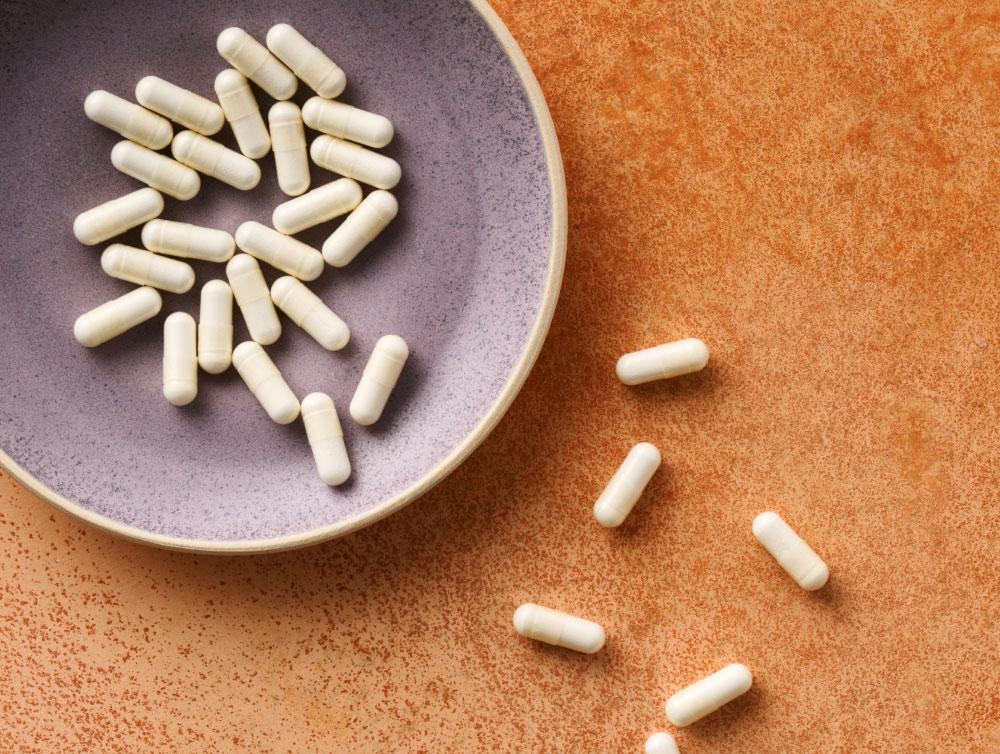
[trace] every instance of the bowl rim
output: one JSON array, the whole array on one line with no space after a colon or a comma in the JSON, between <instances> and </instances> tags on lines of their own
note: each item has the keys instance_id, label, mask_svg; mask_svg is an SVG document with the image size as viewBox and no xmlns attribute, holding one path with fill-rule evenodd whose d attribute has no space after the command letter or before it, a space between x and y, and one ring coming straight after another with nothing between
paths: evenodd
<instances>
[{"instance_id":1,"label":"bowl rim","mask_svg":"<svg viewBox=\"0 0 1000 754\"><path fill-rule=\"evenodd\" d=\"M220 541L167 536L128 525L89 510L53 490L31 474L0 448L0 466L22 485L48 503L77 519L121 538L171 550L210 554L252 554L286 551L324 542L363 528L403 508L443 480L483 442L504 415L523 385L540 351L552 320L561 285L565 263L568 225L564 169L554 125L540 86L526 58L506 26L486 0L467 0L496 38L514 69L527 97L541 137L550 188L551 212L551 239L548 268L541 304L527 342L506 383L482 419L450 453L410 486L368 511L333 524L290 535L263 539Z\"/></svg>"}]
</instances>

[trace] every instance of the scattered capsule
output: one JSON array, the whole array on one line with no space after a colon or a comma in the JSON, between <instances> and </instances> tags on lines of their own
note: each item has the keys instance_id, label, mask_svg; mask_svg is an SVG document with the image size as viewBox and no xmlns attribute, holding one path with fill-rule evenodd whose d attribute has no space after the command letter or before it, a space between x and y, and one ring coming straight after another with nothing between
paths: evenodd
<instances>
[{"instance_id":1,"label":"scattered capsule","mask_svg":"<svg viewBox=\"0 0 1000 754\"><path fill-rule=\"evenodd\" d=\"M199 95L156 76L146 76L137 83L135 93L137 101L146 108L158 113L187 128L207 136L219 132L225 121L223 112L219 105Z\"/></svg>"},{"instance_id":2,"label":"scattered capsule","mask_svg":"<svg viewBox=\"0 0 1000 754\"><path fill-rule=\"evenodd\" d=\"M674 694L666 703L666 714L671 723L679 727L690 725L748 691L752 684L752 674L745 665L734 663L707 677L702 679Z\"/></svg>"},{"instance_id":3,"label":"scattered capsule","mask_svg":"<svg viewBox=\"0 0 1000 754\"><path fill-rule=\"evenodd\" d=\"M214 262L226 262L234 255L235 242L232 236L224 231L175 221L157 219L146 223L142 231L142 243L149 250L171 256L196 259Z\"/></svg>"},{"instance_id":4,"label":"scattered capsule","mask_svg":"<svg viewBox=\"0 0 1000 754\"><path fill-rule=\"evenodd\" d=\"M281 332L281 326L272 302L267 285L256 259L248 254L237 254L227 263L226 270L227 277L237 304L246 323L252 339L258 343L265 345L271 344L279 339Z\"/></svg>"},{"instance_id":5,"label":"scattered capsule","mask_svg":"<svg viewBox=\"0 0 1000 754\"><path fill-rule=\"evenodd\" d=\"M349 212L358 206L362 198L362 191L360 185L352 179L342 178L323 185L277 206L272 213L272 223L275 229L285 234L294 234Z\"/></svg>"},{"instance_id":6,"label":"scattered capsule","mask_svg":"<svg viewBox=\"0 0 1000 754\"><path fill-rule=\"evenodd\" d=\"M294 74L262 45L242 28L231 27L222 31L217 38L217 50L221 56L243 75L253 81L275 99L284 100L294 95L297 87L297 80Z\"/></svg>"},{"instance_id":7,"label":"scattered capsule","mask_svg":"<svg viewBox=\"0 0 1000 754\"><path fill-rule=\"evenodd\" d=\"M323 97L333 98L341 94L346 85L346 74L327 55L311 43L289 24L283 23L271 27L266 36L266 43L271 52L293 71L296 76Z\"/></svg>"},{"instance_id":8,"label":"scattered capsule","mask_svg":"<svg viewBox=\"0 0 1000 754\"><path fill-rule=\"evenodd\" d=\"M311 97L302 107L302 118L306 125L313 129L332 136L376 148L384 147L392 140L394 133L393 125L389 119L383 116L360 109L344 103L320 97Z\"/></svg>"},{"instance_id":9,"label":"scattered capsule","mask_svg":"<svg viewBox=\"0 0 1000 754\"><path fill-rule=\"evenodd\" d=\"M195 281L195 273L191 266L181 261L122 244L112 244L105 249L101 256L101 266L105 273L112 277L144 286L148 286L176 293L184 293L191 289Z\"/></svg>"},{"instance_id":10,"label":"scattered capsule","mask_svg":"<svg viewBox=\"0 0 1000 754\"><path fill-rule=\"evenodd\" d=\"M142 188L118 198L111 200L78 215L74 220L73 231L77 240L86 245L95 245L156 217L162 212L164 204L161 194L152 188Z\"/></svg>"},{"instance_id":11,"label":"scattered capsule","mask_svg":"<svg viewBox=\"0 0 1000 754\"><path fill-rule=\"evenodd\" d=\"M213 140L192 131L183 131L174 137L171 148L174 158L185 165L236 188L245 191L252 189L260 182L261 172L257 163L241 154L232 150Z\"/></svg>"},{"instance_id":12,"label":"scattered capsule","mask_svg":"<svg viewBox=\"0 0 1000 754\"><path fill-rule=\"evenodd\" d=\"M282 424L289 424L297 418L300 408L298 400L270 358L257 342L247 341L237 345L232 354L232 363L246 384L273 421Z\"/></svg>"},{"instance_id":13,"label":"scattered capsule","mask_svg":"<svg viewBox=\"0 0 1000 754\"><path fill-rule=\"evenodd\" d=\"M214 88L225 117L232 129L241 152L249 158L258 159L266 155L270 148L270 138L258 105L246 78L236 69L225 69L216 76Z\"/></svg>"},{"instance_id":14,"label":"scattered capsule","mask_svg":"<svg viewBox=\"0 0 1000 754\"><path fill-rule=\"evenodd\" d=\"M101 305L77 318L74 325L74 336L79 343L86 347L97 347L158 314L162 306L162 298L158 291L149 287L140 287L122 296Z\"/></svg>"},{"instance_id":15,"label":"scattered capsule","mask_svg":"<svg viewBox=\"0 0 1000 754\"><path fill-rule=\"evenodd\" d=\"M350 337L349 329L345 322L324 304L320 298L295 277L285 276L276 280L271 287L271 298L276 306L327 350L336 351L346 346Z\"/></svg>"},{"instance_id":16,"label":"scattered capsule","mask_svg":"<svg viewBox=\"0 0 1000 754\"><path fill-rule=\"evenodd\" d=\"M167 146L173 137L173 128L168 120L136 104L103 90L97 90L90 93L85 100L84 107L85 113L89 119L116 132L127 139L157 151Z\"/></svg>"},{"instance_id":17,"label":"scattered capsule","mask_svg":"<svg viewBox=\"0 0 1000 754\"><path fill-rule=\"evenodd\" d=\"M180 200L189 200L197 194L200 188L200 178L197 172L164 155L128 140L123 140L115 145L111 152L111 162L116 169L146 184L150 187Z\"/></svg>"},{"instance_id":18,"label":"scattered capsule","mask_svg":"<svg viewBox=\"0 0 1000 754\"><path fill-rule=\"evenodd\" d=\"M655 446L647 442L641 442L632 448L601 494L594 506L594 514L599 523L606 527L617 527L624 521L636 503L661 462L661 454Z\"/></svg>"},{"instance_id":19,"label":"scattered capsule","mask_svg":"<svg viewBox=\"0 0 1000 754\"><path fill-rule=\"evenodd\" d=\"M183 406L192 402L197 394L196 324L192 316L183 312L175 312L167 317L164 323L163 381L163 394L170 403L176 406Z\"/></svg>"},{"instance_id":20,"label":"scattered capsule","mask_svg":"<svg viewBox=\"0 0 1000 754\"><path fill-rule=\"evenodd\" d=\"M687 338L624 355L617 361L616 372L618 377L625 385L633 385L694 373L704 368L709 360L709 350L702 341L694 338Z\"/></svg>"},{"instance_id":21,"label":"scattered capsule","mask_svg":"<svg viewBox=\"0 0 1000 754\"><path fill-rule=\"evenodd\" d=\"M827 583L829 576L828 566L796 532L775 512L763 512L756 517L752 525L753 534L775 559L784 570L804 589L811 591L819 589Z\"/></svg>"},{"instance_id":22,"label":"scattered capsule","mask_svg":"<svg viewBox=\"0 0 1000 754\"><path fill-rule=\"evenodd\" d=\"M647 740L644 748L645 754L680 754L674 737L668 733L664 732L658 732L651 735Z\"/></svg>"},{"instance_id":23,"label":"scattered capsule","mask_svg":"<svg viewBox=\"0 0 1000 754\"><path fill-rule=\"evenodd\" d=\"M293 196L300 195L308 189L310 182L310 174L307 148L300 110L294 103L284 101L273 104L268 115L271 145L274 157L279 186L284 193Z\"/></svg>"},{"instance_id":24,"label":"scattered capsule","mask_svg":"<svg viewBox=\"0 0 1000 754\"><path fill-rule=\"evenodd\" d=\"M367 426L377 422L397 381L409 354L408 346L399 335L385 335L378 340L367 363L349 408L350 414L356 423Z\"/></svg>"},{"instance_id":25,"label":"scattered capsule","mask_svg":"<svg viewBox=\"0 0 1000 754\"><path fill-rule=\"evenodd\" d=\"M513 624L517 632L523 636L549 644L589 654L595 653L603 647L605 642L605 631L597 623L532 603L525 603L518 607L513 616Z\"/></svg>"},{"instance_id":26,"label":"scattered capsule","mask_svg":"<svg viewBox=\"0 0 1000 754\"><path fill-rule=\"evenodd\" d=\"M324 134L317 137L311 144L310 153L313 161L320 167L380 189L390 189L397 185L401 177L401 166L393 159L353 143Z\"/></svg>"},{"instance_id":27,"label":"scattered capsule","mask_svg":"<svg viewBox=\"0 0 1000 754\"><path fill-rule=\"evenodd\" d=\"M388 224L398 213L398 203L394 196L387 191L377 190L370 193L333 232L323 244L322 253L327 263L336 267L343 267L352 261Z\"/></svg>"},{"instance_id":28,"label":"scattered capsule","mask_svg":"<svg viewBox=\"0 0 1000 754\"><path fill-rule=\"evenodd\" d=\"M218 375L228 369L231 363L233 344L233 294L229 285L223 280L211 280L204 284L201 291L197 339L197 353L198 363L205 372Z\"/></svg>"},{"instance_id":29,"label":"scattered capsule","mask_svg":"<svg viewBox=\"0 0 1000 754\"><path fill-rule=\"evenodd\" d=\"M254 221L243 222L237 229L235 239L237 246L242 250L278 269L302 280L315 280L324 269L323 258L319 251L300 241Z\"/></svg>"},{"instance_id":30,"label":"scattered capsule","mask_svg":"<svg viewBox=\"0 0 1000 754\"><path fill-rule=\"evenodd\" d=\"M301 404L301 412L309 443L312 450L318 473L323 482L331 486L340 485L350 477L351 467L344 440L343 431L332 399L324 393L315 392L305 396Z\"/></svg>"}]
</instances>

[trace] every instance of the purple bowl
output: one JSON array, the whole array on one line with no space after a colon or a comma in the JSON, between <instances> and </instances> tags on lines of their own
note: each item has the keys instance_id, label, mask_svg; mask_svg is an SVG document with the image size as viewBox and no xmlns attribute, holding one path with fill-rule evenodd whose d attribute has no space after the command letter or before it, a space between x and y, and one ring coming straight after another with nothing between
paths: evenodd
<instances>
[{"instance_id":1,"label":"purple bowl","mask_svg":"<svg viewBox=\"0 0 1000 754\"><path fill-rule=\"evenodd\" d=\"M5 244L0 263L0 319L6 327L0 346L0 464L40 496L81 519L121 535L166 547L215 552L254 552L306 545L352 531L402 507L445 477L484 439L516 395L537 355L555 307L565 254L565 192L556 136L538 85L510 34L488 6L478 1L372 2L199 3L181 2L37 3L21 5L3 15L3 97L9 109L2 150ZM223 266L196 262L196 288L182 296L165 293L161 315L96 349L82 348L71 335L77 315L134 287L102 274L98 247L83 247L70 232L77 213L141 186L112 168L108 154L120 137L86 119L81 103L91 90L102 88L132 100L136 81L152 73L214 99L213 77L227 65L215 52L215 36L228 25L242 26L261 41L271 24L290 22L333 57L349 76L343 101L389 116L397 135L385 152L401 162L400 214L384 233L345 269L328 268L312 287L351 326L352 340L344 351L328 353L283 316L283 337L268 350L299 398L312 391L329 392L340 412L355 474L346 485L330 489L318 479L301 423L274 425L232 369L219 376L199 374L199 397L188 408L174 408L161 395L162 326L165 315L178 310L197 315L199 289L206 280L225 277ZM247 194L205 177L200 195L187 203L167 198L163 217L234 231L246 219L269 223L272 208L282 201L270 154L259 162L265 179ZM345 411L374 342L385 333L399 333L410 343L411 357L381 421L370 429L354 424ZM298 235L318 248L337 221ZM313 166L313 187L337 177ZM137 229L115 240L141 246ZM236 343L249 337L237 313ZM216 138L235 148L228 125ZM303 84L294 100L300 104L311 94ZM254 88L263 111L272 101ZM264 265L269 283L280 274Z\"/></svg>"}]
</instances>

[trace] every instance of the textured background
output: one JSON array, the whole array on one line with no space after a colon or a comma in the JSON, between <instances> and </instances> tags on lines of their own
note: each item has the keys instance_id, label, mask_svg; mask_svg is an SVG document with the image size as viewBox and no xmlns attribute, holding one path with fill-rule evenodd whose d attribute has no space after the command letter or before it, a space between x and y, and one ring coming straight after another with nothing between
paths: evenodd
<instances>
[{"instance_id":1,"label":"textured background","mask_svg":"<svg viewBox=\"0 0 1000 754\"><path fill-rule=\"evenodd\" d=\"M496 5L539 75L561 139L569 190L570 242L564 289L549 339L523 392L496 432L456 474L408 509L356 535L304 551L244 560L158 552L84 529L0 476L0 751L634 752L652 730L667 727L661 704L672 691L730 661L745 661L757 676L749 695L677 736L683 752L996 752L1000 746L998 550L1000 546L1000 312L997 211L1000 20L991 4L869 3L505 2ZM608 648L593 658L536 645L513 635L509 618L518 603L530 599L594 618L609 631ZM687 335L702 336L714 350L711 365L699 375L635 389L616 383L613 362L625 350ZM591 503L629 446L642 439L661 447L666 462L624 528L608 533L591 520ZM779 510L830 563L832 582L817 595L800 591L752 539L749 522L764 508Z\"/></svg>"}]
</instances>

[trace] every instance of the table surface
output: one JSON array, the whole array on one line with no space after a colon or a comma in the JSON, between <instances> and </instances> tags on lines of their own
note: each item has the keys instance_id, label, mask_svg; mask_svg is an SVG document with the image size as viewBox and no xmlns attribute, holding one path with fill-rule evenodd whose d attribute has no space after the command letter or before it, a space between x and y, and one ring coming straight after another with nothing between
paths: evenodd
<instances>
[{"instance_id":1,"label":"table surface","mask_svg":"<svg viewBox=\"0 0 1000 754\"><path fill-rule=\"evenodd\" d=\"M3 751L640 752L647 734L669 729L662 703L675 690L731 661L745 662L756 676L749 694L677 735L682 752L996 752L1000 747L998 548L1000 544L1000 296L998 292L998 18L988 3L641 3L504 0L496 5L530 60L549 101L566 163L570 228L565 282L552 330L533 374L499 428L457 473L405 510L358 534L303 551L253 558L191 556L133 545L81 526L0 475L0 747ZM631 389L616 382L613 363L624 351L686 336L702 337L713 349L710 366L697 375ZM831 582L817 594L799 590L750 535L751 519L768 508L780 512L830 564ZM630 446L643 439L660 446L665 462L624 527L605 531L592 520L591 504ZM513 634L511 613L523 601L535 601L600 621L610 637L603 652L590 657L533 643Z\"/></svg>"}]
</instances>

